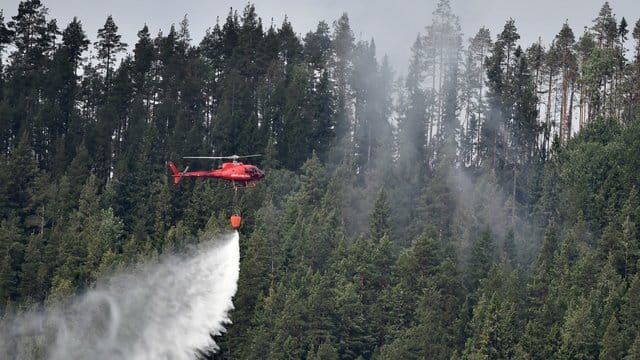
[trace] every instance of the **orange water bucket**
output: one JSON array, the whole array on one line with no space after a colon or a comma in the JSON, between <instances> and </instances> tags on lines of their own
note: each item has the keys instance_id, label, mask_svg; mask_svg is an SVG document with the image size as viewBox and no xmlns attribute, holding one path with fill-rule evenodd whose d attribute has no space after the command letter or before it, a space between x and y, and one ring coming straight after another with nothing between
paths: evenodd
<instances>
[{"instance_id":1,"label":"orange water bucket","mask_svg":"<svg viewBox=\"0 0 640 360\"><path fill-rule=\"evenodd\" d=\"M233 229L237 229L241 226L242 218L241 216L237 215L232 215L230 218L231 226Z\"/></svg>"}]
</instances>

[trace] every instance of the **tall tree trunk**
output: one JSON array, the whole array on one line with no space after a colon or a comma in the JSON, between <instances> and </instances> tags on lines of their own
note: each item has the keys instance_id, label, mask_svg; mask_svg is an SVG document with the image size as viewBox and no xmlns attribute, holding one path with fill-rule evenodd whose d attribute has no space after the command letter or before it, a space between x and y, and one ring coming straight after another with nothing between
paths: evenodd
<instances>
[{"instance_id":1,"label":"tall tree trunk","mask_svg":"<svg viewBox=\"0 0 640 360\"><path fill-rule=\"evenodd\" d=\"M567 109L566 110L567 102L568 82L566 72L567 74L566 68L563 68L562 92L561 104L560 117L560 127L559 131L560 131L559 135L560 143L564 145L567 131L566 126L567 121L566 117Z\"/></svg>"},{"instance_id":2,"label":"tall tree trunk","mask_svg":"<svg viewBox=\"0 0 640 360\"><path fill-rule=\"evenodd\" d=\"M546 154L549 144L549 139L551 130L550 125L551 127L551 96L553 76L552 70L550 68L548 86L547 106L545 118L545 133L543 143L543 148Z\"/></svg>"},{"instance_id":3,"label":"tall tree trunk","mask_svg":"<svg viewBox=\"0 0 640 360\"><path fill-rule=\"evenodd\" d=\"M585 115L584 111L585 103L584 98L585 100L585 95L583 90L583 86L581 82L580 83L578 89L579 95L580 93L579 106L579 131L584 125L584 115Z\"/></svg>"},{"instance_id":4,"label":"tall tree trunk","mask_svg":"<svg viewBox=\"0 0 640 360\"><path fill-rule=\"evenodd\" d=\"M369 165L371 160L372 146L372 132L371 128L372 128L371 124L368 124L367 128L368 134L368 138L367 145L368 149L367 150L367 166Z\"/></svg>"},{"instance_id":5,"label":"tall tree trunk","mask_svg":"<svg viewBox=\"0 0 640 360\"><path fill-rule=\"evenodd\" d=\"M511 226L515 233L516 226L515 228L516 203L516 189L517 169L516 162L518 161L514 161L513 168L513 185L512 194L513 200L512 204L511 225Z\"/></svg>"},{"instance_id":6,"label":"tall tree trunk","mask_svg":"<svg viewBox=\"0 0 640 360\"><path fill-rule=\"evenodd\" d=\"M479 165L480 157L480 152L481 130L483 125L482 120L483 95L484 71L484 46L481 47L480 66L480 83L478 105L477 134L476 147L477 161L478 161L477 165Z\"/></svg>"},{"instance_id":7,"label":"tall tree trunk","mask_svg":"<svg viewBox=\"0 0 640 360\"><path fill-rule=\"evenodd\" d=\"M571 137L572 125L573 107L575 91L575 81L572 81L570 94L569 97L569 103L567 119L566 121L567 125L567 142Z\"/></svg>"},{"instance_id":8,"label":"tall tree trunk","mask_svg":"<svg viewBox=\"0 0 640 360\"><path fill-rule=\"evenodd\" d=\"M436 136L440 139L442 134L443 112L443 100L444 96L442 93L443 75L444 53L443 55L444 49L440 48L439 51L438 76L437 104L436 128L437 132ZM438 147L440 143L435 143L434 149ZM439 43L442 44L442 41Z\"/></svg>"}]
</instances>

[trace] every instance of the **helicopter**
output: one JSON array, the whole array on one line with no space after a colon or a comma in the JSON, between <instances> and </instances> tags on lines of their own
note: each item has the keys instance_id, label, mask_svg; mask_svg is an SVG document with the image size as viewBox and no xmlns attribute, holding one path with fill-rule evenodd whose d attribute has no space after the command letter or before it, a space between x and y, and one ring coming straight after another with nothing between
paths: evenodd
<instances>
[{"instance_id":1,"label":"helicopter","mask_svg":"<svg viewBox=\"0 0 640 360\"><path fill-rule=\"evenodd\" d=\"M194 156L182 157L185 159L231 159L231 162L223 162L221 166L217 169L193 171L188 171L189 167L187 166L184 171L179 171L177 167L172 161L167 161L172 171L174 181L174 185L177 185L183 177L210 178L223 179L231 182L232 186L236 191L240 188L255 187L257 182L265 176L265 173L256 166L251 164L244 164L237 159L262 156L259 154L241 156L237 155L225 156Z\"/></svg>"}]
</instances>

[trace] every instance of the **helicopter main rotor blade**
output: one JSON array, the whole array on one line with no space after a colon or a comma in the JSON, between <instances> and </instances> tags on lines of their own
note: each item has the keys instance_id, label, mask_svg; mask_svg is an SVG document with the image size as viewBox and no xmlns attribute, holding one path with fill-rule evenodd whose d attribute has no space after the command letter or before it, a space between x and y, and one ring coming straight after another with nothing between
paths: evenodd
<instances>
[{"instance_id":1,"label":"helicopter main rotor blade","mask_svg":"<svg viewBox=\"0 0 640 360\"><path fill-rule=\"evenodd\" d=\"M225 156L190 156L184 157L182 158L189 159L235 159L252 157L263 156L260 154L253 154L251 155L245 155L241 156L237 155Z\"/></svg>"},{"instance_id":2,"label":"helicopter main rotor blade","mask_svg":"<svg viewBox=\"0 0 640 360\"><path fill-rule=\"evenodd\" d=\"M260 154L254 154L250 155L245 155L241 156L235 155L229 156L232 157L239 158L256 157L263 156Z\"/></svg>"},{"instance_id":3,"label":"helicopter main rotor blade","mask_svg":"<svg viewBox=\"0 0 640 360\"><path fill-rule=\"evenodd\" d=\"M220 157L202 156L189 156L185 157L182 158L186 159L219 159L228 158L226 157Z\"/></svg>"}]
</instances>

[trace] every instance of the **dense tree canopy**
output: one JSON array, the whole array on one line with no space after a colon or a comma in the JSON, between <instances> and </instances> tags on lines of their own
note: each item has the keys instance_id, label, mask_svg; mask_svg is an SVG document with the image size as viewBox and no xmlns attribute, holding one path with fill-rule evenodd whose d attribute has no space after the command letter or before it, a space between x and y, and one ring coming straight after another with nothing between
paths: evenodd
<instances>
[{"instance_id":1,"label":"dense tree canopy","mask_svg":"<svg viewBox=\"0 0 640 360\"><path fill-rule=\"evenodd\" d=\"M143 23L135 44L125 45L112 15L95 34L94 54L81 19L75 18L61 30L40 0L22 0L15 16L0 11L0 316L69 297L89 287L104 273L159 254L180 251L205 230L223 230L230 212L242 211L240 281L228 333L217 339L221 352L203 358L416 359L572 358L635 359L640 353L640 154L640 22L617 17L605 1L590 27L580 34L564 23L550 43L521 44L516 22L509 18L495 37L484 26L466 42L449 0L441 0L412 45L407 73L398 79L385 56L379 57L374 40L356 40L347 13L300 36L289 20L265 27L254 5L230 12L210 28L198 45L191 42L188 19L154 36ZM165 162L191 155L227 155L263 153L257 161L269 174L257 187L236 195L220 182L184 181L173 187ZM180 167L203 168L212 164L182 160Z\"/></svg>"}]
</instances>

